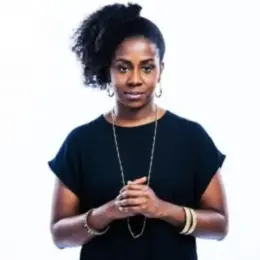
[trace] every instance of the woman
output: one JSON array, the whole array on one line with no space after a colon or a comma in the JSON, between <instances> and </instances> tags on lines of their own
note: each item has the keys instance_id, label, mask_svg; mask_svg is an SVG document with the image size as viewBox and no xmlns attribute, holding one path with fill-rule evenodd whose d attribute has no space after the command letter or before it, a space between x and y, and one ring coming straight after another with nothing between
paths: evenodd
<instances>
[{"instance_id":1,"label":"woman","mask_svg":"<svg viewBox=\"0 0 260 260\"><path fill-rule=\"evenodd\" d=\"M165 49L164 39L159 29L150 21L140 16L141 6L134 4L125 5L115 4L101 8L86 19L76 32L73 50L82 62L86 85L107 90L109 97L115 96L115 106L111 111L96 118L90 122L77 127L70 132L55 157L48 164L57 177L57 181L53 199L51 230L55 244L60 248L81 246L81 260L130 259L142 260L146 259L163 260L171 259L182 260L197 260L196 245L196 237L221 240L227 235L228 217L224 192L220 177L220 170L225 157L216 147L211 138L200 124L181 117L156 105L153 96L161 97L162 93L160 81L164 65L163 61Z\"/></svg>"}]
</instances>

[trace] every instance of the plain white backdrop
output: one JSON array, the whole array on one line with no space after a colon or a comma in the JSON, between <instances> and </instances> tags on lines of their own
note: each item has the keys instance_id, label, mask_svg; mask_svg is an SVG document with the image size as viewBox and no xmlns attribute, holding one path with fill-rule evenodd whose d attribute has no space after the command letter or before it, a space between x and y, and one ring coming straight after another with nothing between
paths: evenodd
<instances>
[{"instance_id":1,"label":"plain white backdrop","mask_svg":"<svg viewBox=\"0 0 260 260\"><path fill-rule=\"evenodd\" d=\"M0 151L0 191L1 213L0 260L35 259L78 259L79 248L58 250L52 243L49 231L50 208L54 177L47 166L47 161L52 158L70 130L80 124L86 123L111 107L113 101L104 93L83 88L80 65L70 51L70 36L84 16L104 4L114 3L113 1L59 0L19 0L0 1L0 7ZM165 60L166 68L162 79L163 95L158 102L173 112L200 122L213 138L219 149L227 155L223 170L223 176L227 192L230 215L230 233L224 242L199 240L198 247L200 260L207 259L215 260L260 259L259 244L260 193L259 182L259 174L260 118L259 114L260 60L260 6L258 0L180 1L147 1L138 1L144 6L143 14L157 23L165 35L167 47Z\"/></svg>"}]
</instances>

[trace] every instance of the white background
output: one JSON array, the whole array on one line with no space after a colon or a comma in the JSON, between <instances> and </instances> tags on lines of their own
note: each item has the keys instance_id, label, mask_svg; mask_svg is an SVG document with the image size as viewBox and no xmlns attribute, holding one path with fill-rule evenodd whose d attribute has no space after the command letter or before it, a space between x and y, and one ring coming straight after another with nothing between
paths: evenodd
<instances>
[{"instance_id":1,"label":"white background","mask_svg":"<svg viewBox=\"0 0 260 260\"><path fill-rule=\"evenodd\" d=\"M50 239L49 226L50 207L53 183L53 175L47 167L47 161L52 158L69 131L76 126L89 121L111 107L112 101L103 93L83 88L80 66L69 49L72 32L84 16L103 4L114 3L110 1L62 0L7 0L0 0L0 7L0 140L0 187L1 213L0 260L35 259L78 259L78 249L57 250ZM230 260L245 259L255 260L260 259L259 247L259 196L259 154L260 136L259 117L260 57L260 14L259 1L222 0L216 1L148 1L141 1L144 7L143 14L155 21L164 33L167 45L166 58L166 67L162 82L163 96L158 102L170 110L183 116L200 122L208 131L221 151L228 155L223 168L223 173L228 197L230 216L230 233L224 242L199 241L199 251L200 259L226 259Z\"/></svg>"}]
</instances>

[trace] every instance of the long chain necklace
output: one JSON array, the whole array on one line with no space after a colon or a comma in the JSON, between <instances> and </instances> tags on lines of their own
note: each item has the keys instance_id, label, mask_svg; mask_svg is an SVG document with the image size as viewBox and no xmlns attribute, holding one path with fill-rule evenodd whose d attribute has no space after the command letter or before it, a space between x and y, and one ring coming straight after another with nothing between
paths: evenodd
<instances>
[{"instance_id":1,"label":"long chain necklace","mask_svg":"<svg viewBox=\"0 0 260 260\"><path fill-rule=\"evenodd\" d=\"M126 184L124 172L120 155L117 137L115 127L115 112L113 109L112 113L113 127L113 132L115 145L118 159L121 175L122 181L122 185L125 186ZM152 167L154 155L155 145L157 132L158 118L158 108L156 105L156 116L154 132L152 146L150 159L149 168L147 179L147 184L149 187L150 183L150 182ZM134 239L138 238L143 235L145 229L146 223L146 217L144 217L144 219L142 227L140 233L136 234L133 232L130 223L130 219L128 216L127 221L128 230Z\"/></svg>"}]
</instances>

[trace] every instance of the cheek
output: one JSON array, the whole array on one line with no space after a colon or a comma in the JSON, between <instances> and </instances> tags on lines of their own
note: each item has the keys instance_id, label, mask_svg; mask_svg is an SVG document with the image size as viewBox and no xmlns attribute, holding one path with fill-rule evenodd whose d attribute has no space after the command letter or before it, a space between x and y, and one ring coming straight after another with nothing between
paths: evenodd
<instances>
[{"instance_id":1,"label":"cheek","mask_svg":"<svg viewBox=\"0 0 260 260\"><path fill-rule=\"evenodd\" d=\"M159 79L158 75L150 75L146 77L145 77L144 81L146 86L150 88L148 89L152 89L151 90L155 88L156 88L156 87L158 83L158 79Z\"/></svg>"},{"instance_id":2,"label":"cheek","mask_svg":"<svg viewBox=\"0 0 260 260\"><path fill-rule=\"evenodd\" d=\"M112 72L110 75L112 85L116 86L120 85L118 86L125 84L126 80L126 77L123 76L118 73Z\"/></svg>"}]
</instances>

